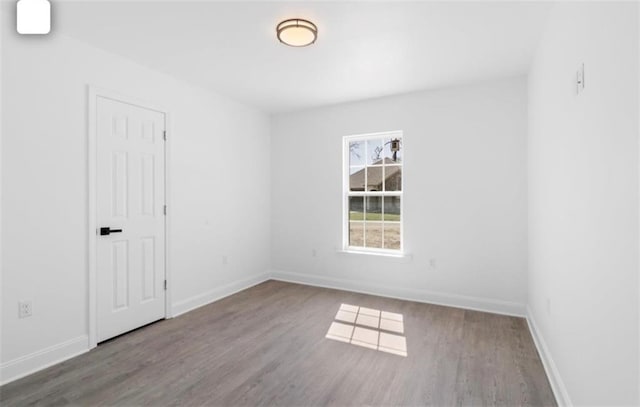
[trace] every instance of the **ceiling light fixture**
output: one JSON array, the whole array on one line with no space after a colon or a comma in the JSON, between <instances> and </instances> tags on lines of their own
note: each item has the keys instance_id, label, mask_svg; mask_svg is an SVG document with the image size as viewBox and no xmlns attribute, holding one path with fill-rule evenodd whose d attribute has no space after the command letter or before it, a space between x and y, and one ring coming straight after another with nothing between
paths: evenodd
<instances>
[{"instance_id":1,"label":"ceiling light fixture","mask_svg":"<svg viewBox=\"0 0 640 407\"><path fill-rule=\"evenodd\" d=\"M297 19L290 19L280 22L277 26L277 36L279 41L287 45L295 47L304 47L313 44L316 40L318 31L316 25L307 20L295 18Z\"/></svg>"}]
</instances>

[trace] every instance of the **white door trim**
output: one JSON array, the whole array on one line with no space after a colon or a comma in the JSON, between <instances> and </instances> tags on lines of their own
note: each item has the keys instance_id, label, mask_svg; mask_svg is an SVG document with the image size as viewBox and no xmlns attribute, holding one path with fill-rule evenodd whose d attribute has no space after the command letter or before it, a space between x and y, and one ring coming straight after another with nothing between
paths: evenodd
<instances>
[{"instance_id":1,"label":"white door trim","mask_svg":"<svg viewBox=\"0 0 640 407\"><path fill-rule=\"evenodd\" d=\"M91 85L88 85L88 140L87 149L88 215L87 246L88 270L88 345L90 349L97 347L97 291L96 280L97 260L96 256L97 234L96 188L97 122L97 97L103 97L163 113L165 117L165 129L168 135L165 145L165 204L168 208L165 218L165 278L167 282L167 288L165 294L165 318L171 318L171 290L172 290L169 255L170 239L171 195L170 191L169 174L171 135L170 116L168 110L154 104Z\"/></svg>"}]
</instances>

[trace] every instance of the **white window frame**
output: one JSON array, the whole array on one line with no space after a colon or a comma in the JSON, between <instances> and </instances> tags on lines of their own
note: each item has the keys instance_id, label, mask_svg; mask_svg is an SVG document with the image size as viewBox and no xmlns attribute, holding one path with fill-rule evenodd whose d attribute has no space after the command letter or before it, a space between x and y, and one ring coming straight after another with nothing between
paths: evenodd
<instances>
[{"instance_id":1,"label":"white window frame","mask_svg":"<svg viewBox=\"0 0 640 407\"><path fill-rule=\"evenodd\" d=\"M343 162L342 166L343 174L343 251L367 254L381 255L404 256L404 220L405 216L404 209L404 181L405 177L404 170L405 155L403 150L401 165L402 171L400 191L366 191L366 186L364 191L350 191L350 151L349 144L355 141L364 141L374 139L390 139L397 138L401 139L401 145L404 145L404 134L400 129L395 131L391 131L345 136L343 138ZM355 196L382 196L383 198L387 196L396 196L400 197L400 249L391 249L354 246L349 246L349 198ZM366 226L365 229L365 235L362 239L366 239ZM366 169L366 160L364 166Z\"/></svg>"}]
</instances>

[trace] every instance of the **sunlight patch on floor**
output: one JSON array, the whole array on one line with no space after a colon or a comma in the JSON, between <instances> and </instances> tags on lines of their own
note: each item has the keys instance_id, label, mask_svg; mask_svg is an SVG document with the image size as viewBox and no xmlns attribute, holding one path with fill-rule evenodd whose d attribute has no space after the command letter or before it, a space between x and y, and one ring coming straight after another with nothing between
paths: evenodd
<instances>
[{"instance_id":1,"label":"sunlight patch on floor","mask_svg":"<svg viewBox=\"0 0 640 407\"><path fill-rule=\"evenodd\" d=\"M406 338L400 334L404 334L404 323L402 314L378 310L342 303L325 337L334 340L406 357L407 353Z\"/></svg>"}]
</instances>

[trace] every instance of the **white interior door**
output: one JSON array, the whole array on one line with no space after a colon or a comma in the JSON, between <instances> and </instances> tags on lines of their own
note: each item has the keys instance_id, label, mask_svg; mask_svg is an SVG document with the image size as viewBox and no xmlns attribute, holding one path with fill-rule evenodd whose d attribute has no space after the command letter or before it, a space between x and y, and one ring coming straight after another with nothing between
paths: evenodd
<instances>
[{"instance_id":1,"label":"white interior door","mask_svg":"<svg viewBox=\"0 0 640 407\"><path fill-rule=\"evenodd\" d=\"M99 96L96 102L96 191L97 241L96 254L97 342L102 341L165 317L165 113Z\"/></svg>"}]
</instances>

